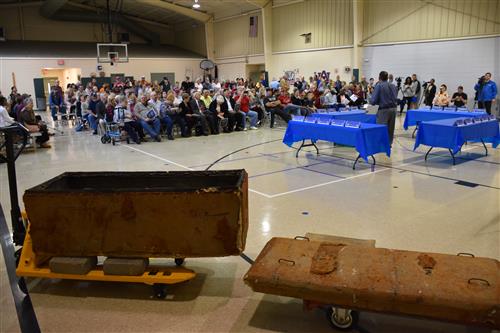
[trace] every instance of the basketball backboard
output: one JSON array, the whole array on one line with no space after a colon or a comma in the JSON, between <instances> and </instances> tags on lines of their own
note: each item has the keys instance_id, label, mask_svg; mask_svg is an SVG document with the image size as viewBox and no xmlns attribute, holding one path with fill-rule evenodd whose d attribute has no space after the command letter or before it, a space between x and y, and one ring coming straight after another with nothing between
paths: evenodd
<instances>
[{"instance_id":1,"label":"basketball backboard","mask_svg":"<svg viewBox=\"0 0 500 333\"><path fill-rule=\"evenodd\" d=\"M124 63L128 62L128 49L127 44L115 44L97 43L97 63L110 63L112 64L117 63Z\"/></svg>"}]
</instances>

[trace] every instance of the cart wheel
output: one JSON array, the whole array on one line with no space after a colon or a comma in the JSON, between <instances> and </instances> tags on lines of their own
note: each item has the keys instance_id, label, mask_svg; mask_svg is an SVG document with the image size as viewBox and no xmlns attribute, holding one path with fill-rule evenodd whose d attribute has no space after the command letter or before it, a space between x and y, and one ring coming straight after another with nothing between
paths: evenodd
<instances>
[{"instance_id":1,"label":"cart wheel","mask_svg":"<svg viewBox=\"0 0 500 333\"><path fill-rule=\"evenodd\" d=\"M182 266L184 264L185 260L185 258L175 258L175 260L174 260L176 265L178 266Z\"/></svg>"},{"instance_id":2,"label":"cart wheel","mask_svg":"<svg viewBox=\"0 0 500 333\"><path fill-rule=\"evenodd\" d=\"M129 144L130 144L130 138L127 137L126 139L126 143Z\"/></svg>"},{"instance_id":3,"label":"cart wheel","mask_svg":"<svg viewBox=\"0 0 500 333\"><path fill-rule=\"evenodd\" d=\"M20 277L18 281L18 285L20 289L23 293L27 295L28 293L28 291L26 283L24 278L22 277Z\"/></svg>"},{"instance_id":4,"label":"cart wheel","mask_svg":"<svg viewBox=\"0 0 500 333\"><path fill-rule=\"evenodd\" d=\"M116 142L115 143L115 139L112 139L112 145L115 146Z\"/></svg>"},{"instance_id":5,"label":"cart wheel","mask_svg":"<svg viewBox=\"0 0 500 333\"><path fill-rule=\"evenodd\" d=\"M101 142L102 144L106 144L107 143L107 139L106 135L103 135L101 138Z\"/></svg>"},{"instance_id":6,"label":"cart wheel","mask_svg":"<svg viewBox=\"0 0 500 333\"><path fill-rule=\"evenodd\" d=\"M327 313L327 317L333 328L343 331L348 331L352 329L357 324L359 317L358 313L355 311L332 306L328 308Z\"/></svg>"},{"instance_id":7,"label":"cart wheel","mask_svg":"<svg viewBox=\"0 0 500 333\"><path fill-rule=\"evenodd\" d=\"M166 289L166 285L164 284L155 284L153 285L154 297L156 297L158 299L165 299L165 298L167 295Z\"/></svg>"},{"instance_id":8,"label":"cart wheel","mask_svg":"<svg viewBox=\"0 0 500 333\"><path fill-rule=\"evenodd\" d=\"M108 135L106 135L107 143L111 143L112 140L110 136Z\"/></svg>"}]
</instances>

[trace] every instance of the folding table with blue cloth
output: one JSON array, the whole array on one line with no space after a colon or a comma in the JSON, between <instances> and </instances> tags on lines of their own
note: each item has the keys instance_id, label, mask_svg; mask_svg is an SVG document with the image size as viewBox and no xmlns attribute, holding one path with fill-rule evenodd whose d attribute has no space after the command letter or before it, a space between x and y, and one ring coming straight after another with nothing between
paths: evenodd
<instances>
[{"instance_id":1,"label":"folding table with blue cloth","mask_svg":"<svg viewBox=\"0 0 500 333\"><path fill-rule=\"evenodd\" d=\"M455 155L460 151L463 144L469 141L481 141L488 155L488 151L485 142L491 142L494 149L500 144L500 131L498 121L494 120L473 123L463 126L456 126L455 123L458 120L465 120L471 118L455 118L449 119L421 122L419 128L415 143L414 149L415 151L420 144L430 146L425 156L425 160L427 160L428 155L433 148L438 147L448 149L453 159L453 165L455 165Z\"/></svg>"},{"instance_id":2,"label":"folding table with blue cloth","mask_svg":"<svg viewBox=\"0 0 500 333\"><path fill-rule=\"evenodd\" d=\"M430 121L465 117L474 118L484 116L488 114L484 111L475 111L473 112L457 110L459 111L436 109L417 109L413 110L409 110L407 111L403 126L406 131L410 126L417 126L411 136L414 137L420 123L424 121Z\"/></svg>"},{"instance_id":3,"label":"folding table with blue cloth","mask_svg":"<svg viewBox=\"0 0 500 333\"><path fill-rule=\"evenodd\" d=\"M333 119L339 119L349 121L358 121L364 123L376 123L376 115L372 114L367 114L365 110L341 111L331 112L327 110L327 112L318 112L308 115L316 118Z\"/></svg>"},{"instance_id":4,"label":"folding table with blue cloth","mask_svg":"<svg viewBox=\"0 0 500 333\"><path fill-rule=\"evenodd\" d=\"M387 127L386 125L381 125L365 123L361 123L359 128L355 128L322 124L291 120L288 125L282 142L291 147L296 142L302 141L301 146L297 149L296 158L301 148L306 147L305 140L310 140L319 155L319 151L315 144L316 140L323 140L343 145L355 147L359 154L354 163L353 170L361 157L367 162L370 155L373 160L373 165L377 164L373 155L379 153L385 153L389 158L391 151Z\"/></svg>"}]
</instances>

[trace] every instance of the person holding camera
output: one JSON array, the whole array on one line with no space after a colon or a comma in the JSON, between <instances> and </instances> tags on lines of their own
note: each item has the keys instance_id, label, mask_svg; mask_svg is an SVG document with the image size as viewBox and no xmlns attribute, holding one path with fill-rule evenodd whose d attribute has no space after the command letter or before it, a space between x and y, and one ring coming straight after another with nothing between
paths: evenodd
<instances>
[{"instance_id":1,"label":"person holding camera","mask_svg":"<svg viewBox=\"0 0 500 333\"><path fill-rule=\"evenodd\" d=\"M476 94L479 108L483 109L483 107L490 116L491 114L491 108L492 104L495 100L498 90L495 82L491 80L491 73L488 72L480 78L478 83L474 87Z\"/></svg>"},{"instance_id":2,"label":"person holding camera","mask_svg":"<svg viewBox=\"0 0 500 333\"><path fill-rule=\"evenodd\" d=\"M246 124L246 117L248 116L250 120L250 130L254 130L259 129L256 127L258 119L258 113L250 109L250 102L249 91L243 87L240 92L236 99L236 104L239 105L239 111L242 117L242 125L243 131L247 131Z\"/></svg>"}]
</instances>

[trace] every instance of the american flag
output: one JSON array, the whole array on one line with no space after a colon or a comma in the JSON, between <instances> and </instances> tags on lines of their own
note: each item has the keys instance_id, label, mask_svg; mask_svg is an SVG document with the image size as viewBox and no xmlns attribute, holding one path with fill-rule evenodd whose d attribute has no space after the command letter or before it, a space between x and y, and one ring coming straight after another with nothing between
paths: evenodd
<instances>
[{"instance_id":1,"label":"american flag","mask_svg":"<svg viewBox=\"0 0 500 333\"><path fill-rule=\"evenodd\" d=\"M249 33L249 37L257 37L258 31L258 16L250 16L250 22Z\"/></svg>"}]
</instances>

